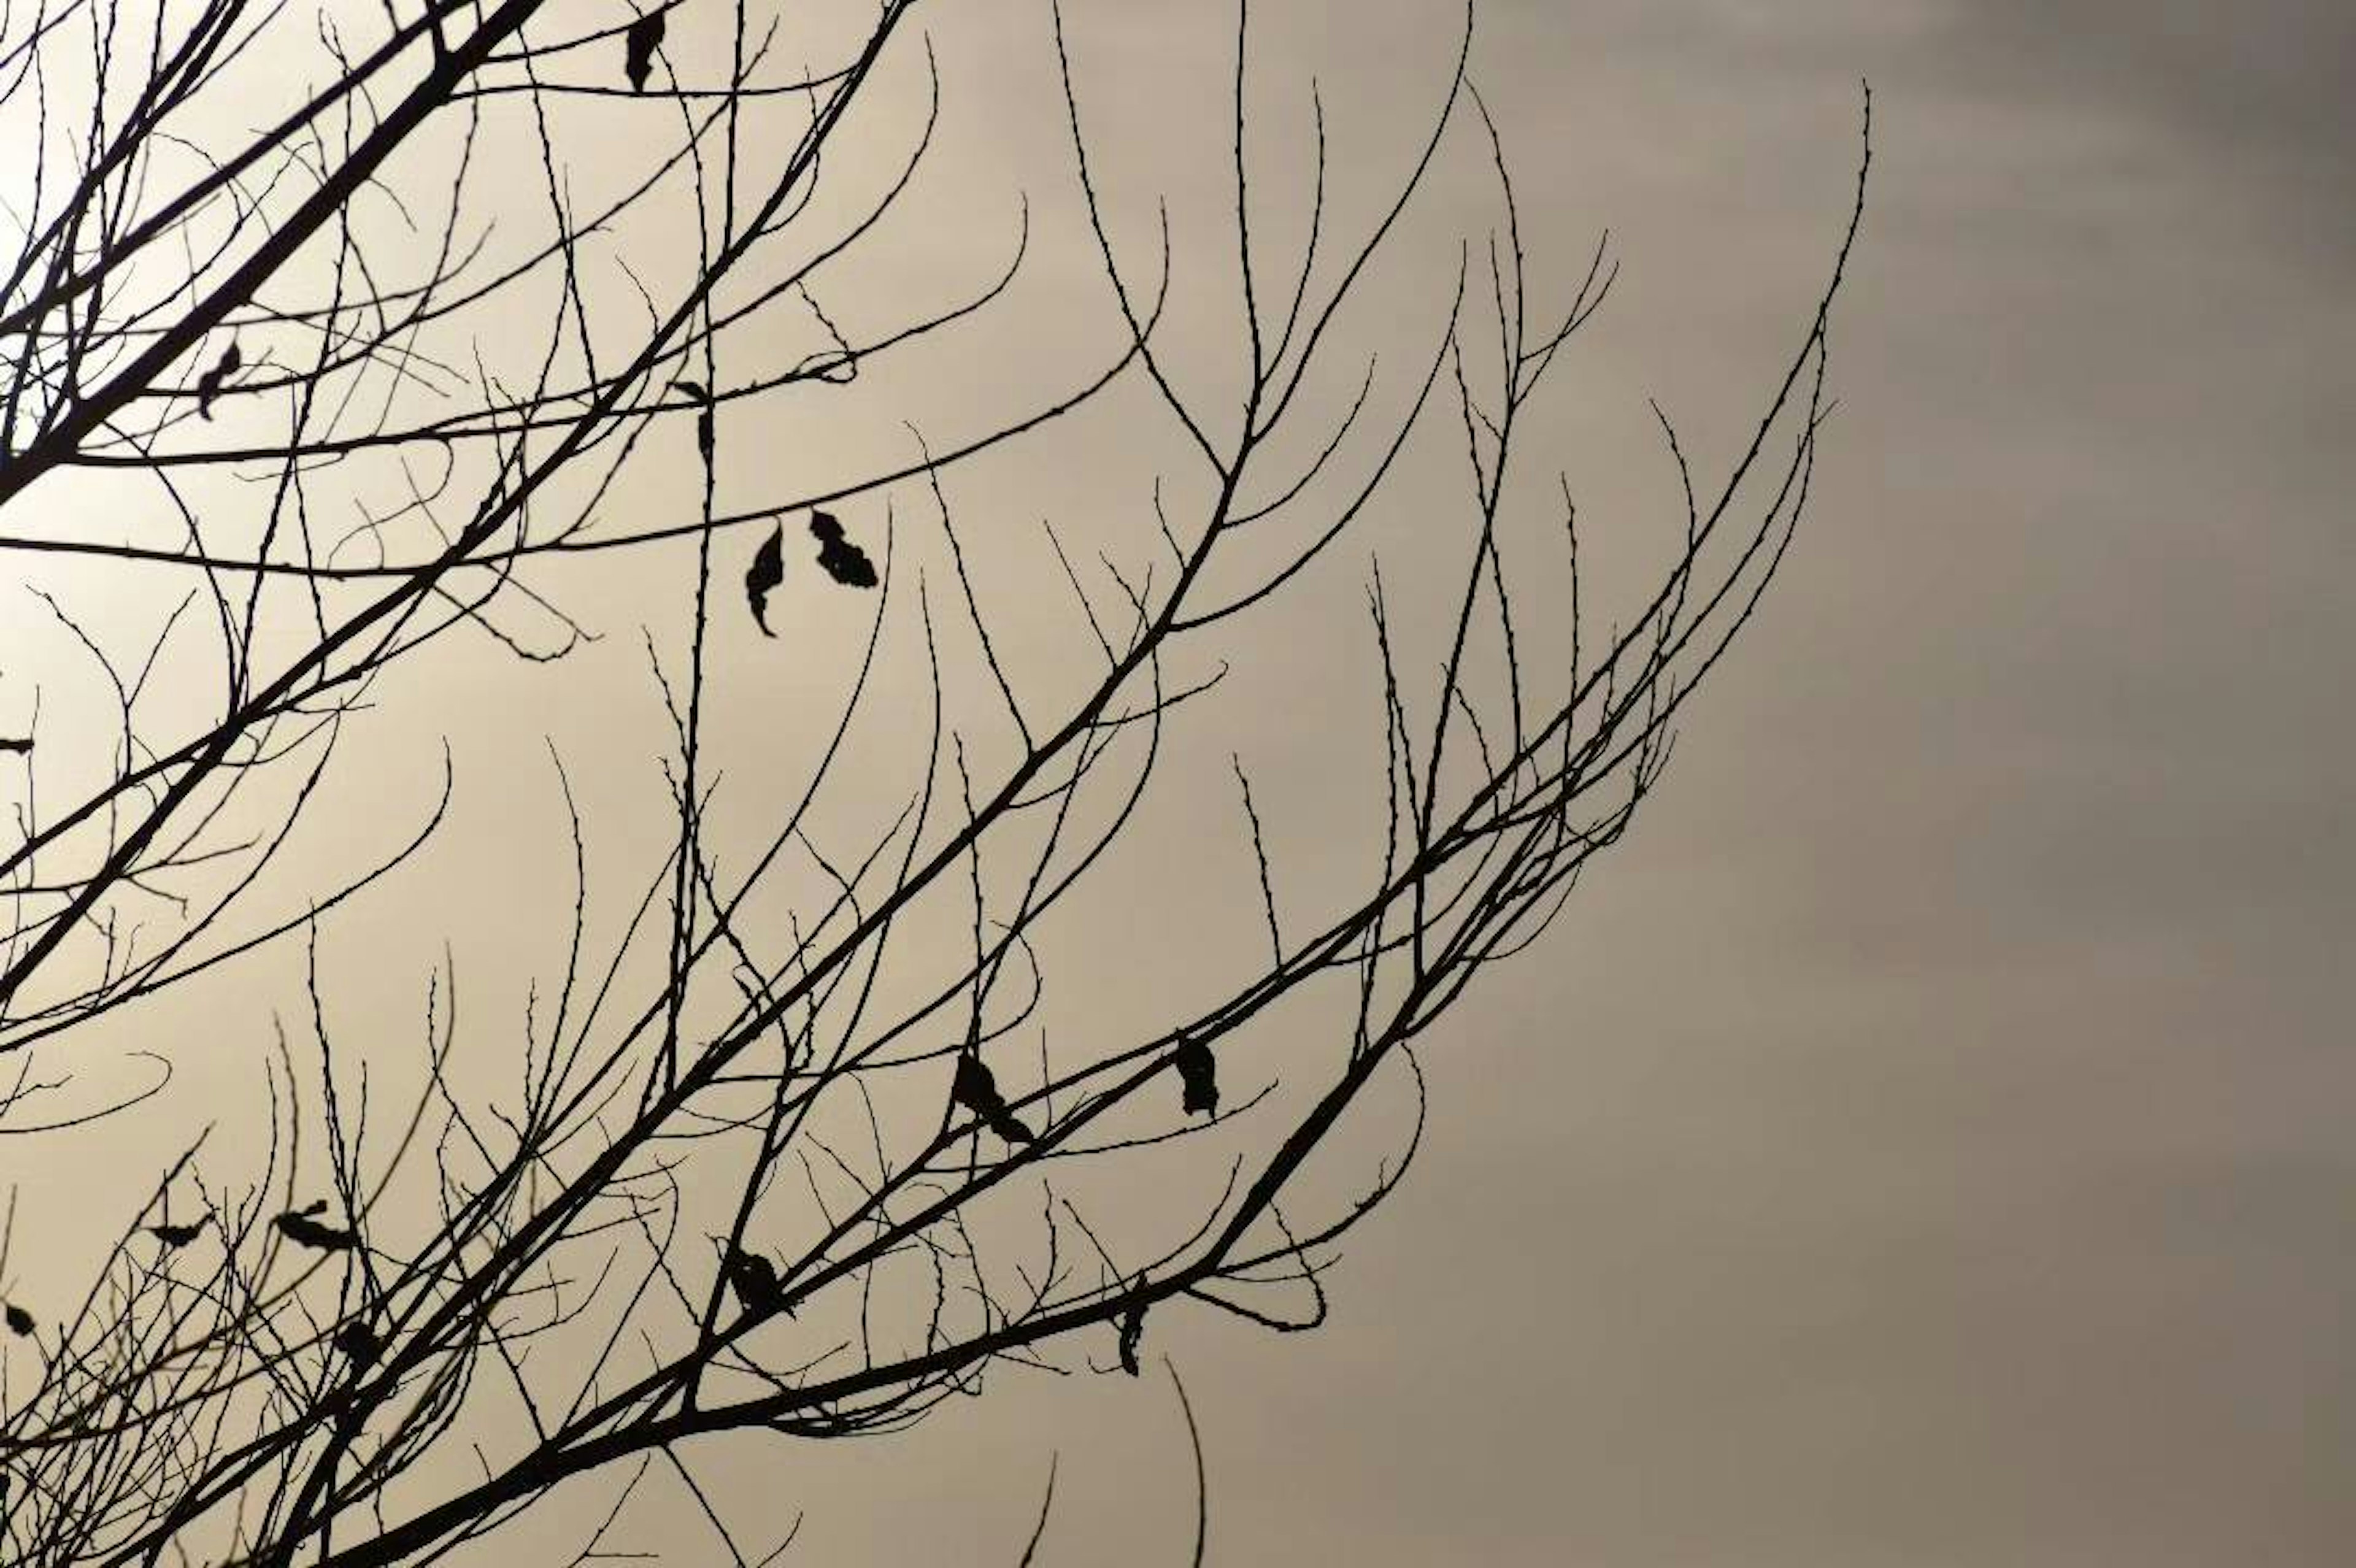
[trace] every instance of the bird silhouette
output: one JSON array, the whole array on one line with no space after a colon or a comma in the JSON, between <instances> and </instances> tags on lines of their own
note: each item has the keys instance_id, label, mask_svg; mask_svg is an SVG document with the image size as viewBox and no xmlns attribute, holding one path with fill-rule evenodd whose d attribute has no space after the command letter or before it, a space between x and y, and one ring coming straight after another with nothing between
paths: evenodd
<instances>
[{"instance_id":1,"label":"bird silhouette","mask_svg":"<svg viewBox=\"0 0 2356 1568\"><path fill-rule=\"evenodd\" d=\"M1219 1097L1215 1079L1215 1060L1207 1045L1199 1039L1187 1035L1181 1039L1174 1049L1171 1059L1180 1076L1183 1085L1183 1109L1185 1114L1215 1115Z\"/></svg>"},{"instance_id":2,"label":"bird silhouette","mask_svg":"<svg viewBox=\"0 0 2356 1568\"><path fill-rule=\"evenodd\" d=\"M238 369L242 363L241 349L233 337L216 365L199 375L197 386L199 417L210 421L210 406L227 377Z\"/></svg>"},{"instance_id":3,"label":"bird silhouette","mask_svg":"<svg viewBox=\"0 0 2356 1568\"><path fill-rule=\"evenodd\" d=\"M158 1241L166 1251L175 1250L195 1241L210 1221L212 1215L209 1213L195 1221L181 1224L163 1223L148 1227L148 1233Z\"/></svg>"},{"instance_id":4,"label":"bird silhouette","mask_svg":"<svg viewBox=\"0 0 2356 1568\"><path fill-rule=\"evenodd\" d=\"M7 1328L19 1338L33 1335L37 1327L35 1318L27 1310L13 1303L7 1303L5 1307L5 1318Z\"/></svg>"},{"instance_id":5,"label":"bird silhouette","mask_svg":"<svg viewBox=\"0 0 2356 1568\"><path fill-rule=\"evenodd\" d=\"M626 31L626 72L634 91L643 91L650 72L655 53L664 36L667 22L664 11L659 9L634 21Z\"/></svg>"},{"instance_id":6,"label":"bird silhouette","mask_svg":"<svg viewBox=\"0 0 2356 1568\"><path fill-rule=\"evenodd\" d=\"M787 1308L776 1268L767 1257L733 1246L727 1248L723 1258L723 1275L747 1311L766 1314Z\"/></svg>"},{"instance_id":7,"label":"bird silhouette","mask_svg":"<svg viewBox=\"0 0 2356 1568\"><path fill-rule=\"evenodd\" d=\"M746 574L745 584L752 614L764 635L774 637L775 634L765 617L767 595L781 583L784 577L782 525L759 547Z\"/></svg>"},{"instance_id":8,"label":"bird silhouette","mask_svg":"<svg viewBox=\"0 0 2356 1568\"><path fill-rule=\"evenodd\" d=\"M992 1132L1009 1143L1030 1144L1037 1139L1031 1128L1013 1115L995 1083L994 1076L976 1053L960 1055L952 1086L953 1100L975 1113Z\"/></svg>"},{"instance_id":9,"label":"bird silhouette","mask_svg":"<svg viewBox=\"0 0 2356 1568\"><path fill-rule=\"evenodd\" d=\"M326 1252L348 1251L356 1242L354 1232L322 1223L314 1217L327 1208L326 1200L316 1200L302 1209L284 1212L275 1218L274 1224L287 1238L301 1245Z\"/></svg>"}]
</instances>

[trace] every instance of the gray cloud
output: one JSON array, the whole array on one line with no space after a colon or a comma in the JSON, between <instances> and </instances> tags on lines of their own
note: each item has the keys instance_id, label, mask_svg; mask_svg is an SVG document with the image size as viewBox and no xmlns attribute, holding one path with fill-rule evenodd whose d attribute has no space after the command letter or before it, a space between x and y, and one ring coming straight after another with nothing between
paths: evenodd
<instances>
[{"instance_id":1,"label":"gray cloud","mask_svg":"<svg viewBox=\"0 0 2356 1568\"><path fill-rule=\"evenodd\" d=\"M1982 92L2048 101L2096 100L2130 110L2222 165L2227 185L2264 195L2271 224L2290 243L2332 249L2344 262L2356 249L2356 205L2346 197L2356 170L2356 97L2349 73L2356 57L2356 9L2336 0L2256 0L2224 5L2200 0L1968 0L1935 40L1941 64Z\"/></svg>"}]
</instances>

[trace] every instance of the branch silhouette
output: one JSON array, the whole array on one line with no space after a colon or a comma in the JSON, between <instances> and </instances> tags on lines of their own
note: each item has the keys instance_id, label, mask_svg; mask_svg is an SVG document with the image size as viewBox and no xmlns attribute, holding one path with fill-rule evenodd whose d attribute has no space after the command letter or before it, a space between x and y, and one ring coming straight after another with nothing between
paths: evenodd
<instances>
[{"instance_id":1,"label":"branch silhouette","mask_svg":"<svg viewBox=\"0 0 2356 1568\"><path fill-rule=\"evenodd\" d=\"M1052 172L1095 283L1052 306L1097 334L1081 372L1012 365L988 413L919 433L890 389L977 364L1031 270L1031 197L1008 198L1009 261L932 302L875 298L921 165L955 125L913 0L834 7L412 0L329 27L225 0L141 16L104 1L0 19L0 110L27 145L0 295L0 543L27 585L0 679L22 715L0 873L0 1139L106 1137L128 1104L186 1093L177 1061L254 1091L178 1146L106 1160L142 1191L76 1194L77 1247L0 1313L0 1562L356 1567L437 1561L536 1510L582 1563L643 1548L650 1519L712 1529L680 1561L764 1560L710 1454L895 1433L1015 1367L1141 1373L1144 1330L1215 1313L1281 1333L1323 1321L1334 1250L1410 1167L1451 1008L1479 976L1530 949L1657 784L1687 705L1760 605L1804 513L1826 416L1828 326L1862 216L1872 121L1828 278L1740 451L1704 475L1664 412L1669 561L1622 599L1587 581L1569 479L1529 477L1540 386L1617 277L1605 247L1563 279L1526 257L1509 160L1471 77L1472 19L1433 69L1413 148L1368 209L1328 208L1326 115L1312 90L1305 238L1280 255L1265 240L1269 164L1245 113L1249 6L1236 13L1229 222L1116 244L1112 190L1060 7L1047 54L1069 161ZM1346 880L1294 879L1289 852L1335 833L1246 776L1233 842L1188 842L1189 873L1238 872L1211 940L1242 933L1249 963L1160 976L1187 1000L1117 1025L1066 1027L1058 986L1088 971L1090 932L1140 953L1172 911L1107 884L1194 750L1184 718L1251 685L1307 624L1303 579L1355 569L1366 583L1359 668L1377 763L1360 784L1373 830ZM549 740L540 782L504 780L499 836L562 852L571 886L506 885L454 831L470 745L448 696L495 670L597 721L594 758ZM1436 182L1491 199L1448 287L1409 307L1385 294L1402 232L1443 221ZM1126 497L1077 521L1035 514L998 465L1028 451L1056 464L1084 449ZM1462 485L1443 509L1420 485L1411 613L1367 537L1439 434ZM642 630L648 747L594 647L617 623ZM823 613L786 615L786 520L804 512L824 581ZM800 684L730 664L736 561L750 614ZM85 1070L124 1037L148 1042L131 1092ZM1369 1171L1355 1199L1300 1178L1318 1153ZM1174 1225L1130 1200L1145 1168L1192 1206ZM471 918L496 912L552 951L468 943ZM415 981L414 1041L383 996ZM611 1512L539 1508L605 1486ZM70 65L107 90L59 108Z\"/></svg>"}]
</instances>

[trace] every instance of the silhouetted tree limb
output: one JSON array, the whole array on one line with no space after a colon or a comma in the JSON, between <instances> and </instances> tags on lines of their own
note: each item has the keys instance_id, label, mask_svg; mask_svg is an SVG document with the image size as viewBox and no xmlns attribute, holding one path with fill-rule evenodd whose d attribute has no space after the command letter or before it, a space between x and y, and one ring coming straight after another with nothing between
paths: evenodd
<instances>
[{"instance_id":1,"label":"silhouetted tree limb","mask_svg":"<svg viewBox=\"0 0 2356 1568\"><path fill-rule=\"evenodd\" d=\"M292 24L236 0L138 16L107 0L0 22L0 122L43 153L16 200L21 249L0 274L0 550L171 585L145 628L61 594L8 662L101 693L85 737L33 711L0 879L0 1135L59 1136L112 1104L51 1115L99 1022L300 934L299 1008L252 1053L260 1139L157 1151L146 1201L102 1219L89 1278L5 1281L13 1338L0 1407L0 1556L11 1562L386 1564L434 1560L584 1477L610 1477L613 1509L581 1531L581 1560L613 1550L640 1494L673 1488L741 1561L739 1528L696 1470L697 1440L815 1441L900 1430L991 1374L1088 1346L1136 1376L1148 1317L1207 1306L1282 1333L1323 1321L1334 1245L1399 1183L1420 1142L1430 1031L1482 970L1537 941L1592 858L1619 841L1668 760L1676 718L1760 603L1806 506L1823 421L1827 325L1862 210L1865 172L1815 315L1742 450L1708 483L1659 415L1680 498L1673 560L1597 631L1569 482L1523 480L1535 394L1616 275L1601 246L1567 300L1537 301L1504 148L1469 76L1471 17L1414 155L1372 216L1328 214L1321 102L1307 240L1282 267L1262 249L1245 109L1249 10L1237 9L1226 390L1197 390L1159 330L1179 272L1165 218L1149 287L1113 241L1060 10L1054 35L1077 188L1106 285L1101 368L1069 389L841 482L738 462L742 432L936 344L1005 297L1025 254L952 306L848 332L824 302L934 142L939 86L910 0L882 0L838 57L806 63L799 10L667 5L553 20L536 0L436 1L323 20L313 86L262 54ZM285 899L266 878L325 805L415 784L357 776L337 747L415 692L411 655L443 645L565 668L597 630L547 568L612 550L671 628L645 641L670 733L658 822L588 824L553 746L545 821L573 856L561 962L516 1018L459 1019L456 953L422 984L415 1097L393 1100L381 1020L346 1022L320 933L425 849L452 797L402 812L346 874ZM1256 966L1151 1028L1080 1040L1045 1027L1068 926L1183 738L1177 711L1250 677L1228 623L1275 614L1439 432L1463 464L1461 506L1427 524L1455 560L1430 646L1372 563L1365 646L1382 832L1352 891L1320 908L1285 877L1285 827L1233 758L1254 876L1237 893ZM969 553L966 464L1052 429L1118 379L1141 374L1178 464L1136 486L1147 558L1053 523ZM1496 182L1497 229L1471 240L1404 372L1337 367L1374 265L1460 144ZM793 777L732 775L724 647L840 677ZM834 137L900 62L924 68L926 121L879 198L828 203ZM1066 592L1076 652L1044 679L1009 661L984 573L1026 550ZM1168 1144L1197 1151L1191 1221L1163 1230L1125 1212L1098 1177ZM1369 1107L1396 1085L1414 1117L1353 1199L1320 1205L1303 1170L1396 1126ZM871 616L862 642L827 647L784 600L840 586ZM145 508L95 517L47 500L108 474L135 480ZM701 485L644 516L626 485L683 458L691 432ZM567 129L575 109L629 117L627 167ZM452 1074L462 1039L516 1066L504 1096ZM88 102L44 89L67 57L97 62ZM786 570L784 518L807 512L817 569Z\"/></svg>"}]
</instances>

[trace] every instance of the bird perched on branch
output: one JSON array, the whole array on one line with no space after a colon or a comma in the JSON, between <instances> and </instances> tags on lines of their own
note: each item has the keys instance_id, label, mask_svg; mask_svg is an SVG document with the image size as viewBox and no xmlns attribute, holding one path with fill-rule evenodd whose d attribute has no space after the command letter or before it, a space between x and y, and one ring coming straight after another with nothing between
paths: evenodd
<instances>
[{"instance_id":1,"label":"bird perched on branch","mask_svg":"<svg viewBox=\"0 0 2356 1568\"><path fill-rule=\"evenodd\" d=\"M1184 1036L1178 1041L1171 1059L1183 1083L1183 1111L1189 1115L1198 1113L1215 1116L1219 1098L1215 1079L1215 1060L1207 1044L1194 1036Z\"/></svg>"},{"instance_id":2,"label":"bird perched on branch","mask_svg":"<svg viewBox=\"0 0 2356 1568\"><path fill-rule=\"evenodd\" d=\"M875 588L879 581L872 562L863 550L845 538L843 527L836 517L821 510L814 510L809 523L811 534L820 542L819 564L836 583L862 588Z\"/></svg>"},{"instance_id":3,"label":"bird perched on branch","mask_svg":"<svg viewBox=\"0 0 2356 1568\"><path fill-rule=\"evenodd\" d=\"M973 1052L960 1055L952 1085L954 1102L975 1113L992 1132L1009 1143L1029 1144L1035 1141L1037 1136L1012 1113L996 1085L991 1071Z\"/></svg>"},{"instance_id":4,"label":"bird perched on branch","mask_svg":"<svg viewBox=\"0 0 2356 1568\"><path fill-rule=\"evenodd\" d=\"M656 51L662 41L666 27L666 15L662 9L658 9L634 21L626 31L626 72L634 91L643 91L650 71Z\"/></svg>"},{"instance_id":5,"label":"bird perched on branch","mask_svg":"<svg viewBox=\"0 0 2356 1568\"><path fill-rule=\"evenodd\" d=\"M240 347L233 337L216 365L199 375L197 385L198 411L201 418L211 421L210 406L227 377L241 368L242 362Z\"/></svg>"},{"instance_id":6,"label":"bird perched on branch","mask_svg":"<svg viewBox=\"0 0 2356 1568\"><path fill-rule=\"evenodd\" d=\"M288 1239L306 1247L327 1252L350 1250L355 1243L356 1236L352 1231L325 1224L314 1218L327 1208L326 1200L319 1200L300 1210L284 1212L275 1218L274 1224Z\"/></svg>"},{"instance_id":7,"label":"bird perched on branch","mask_svg":"<svg viewBox=\"0 0 2356 1568\"><path fill-rule=\"evenodd\" d=\"M769 539L761 544L746 574L745 584L752 614L763 634L773 638L776 635L766 619L766 608L768 593L781 584L784 577L782 525L778 525Z\"/></svg>"}]
</instances>

